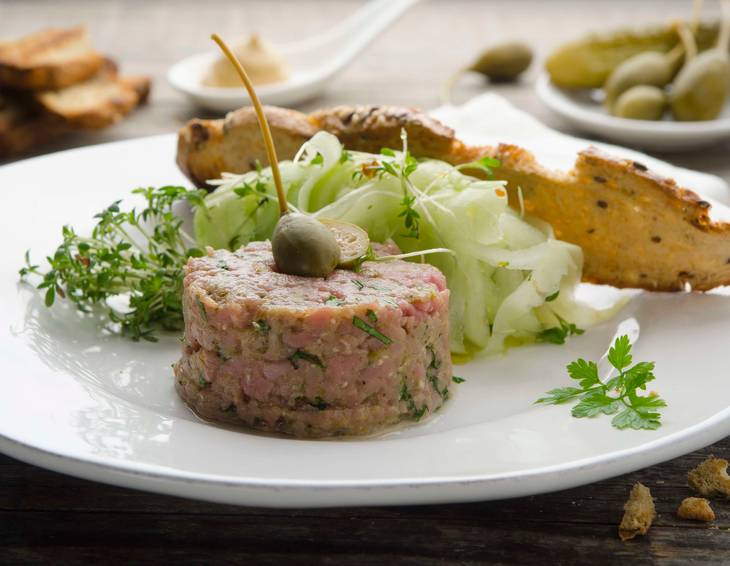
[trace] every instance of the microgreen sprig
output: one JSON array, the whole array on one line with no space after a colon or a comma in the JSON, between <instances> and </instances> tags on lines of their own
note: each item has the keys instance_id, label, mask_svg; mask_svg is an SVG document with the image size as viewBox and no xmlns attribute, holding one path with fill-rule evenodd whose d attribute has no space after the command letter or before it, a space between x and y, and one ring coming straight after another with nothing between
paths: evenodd
<instances>
[{"instance_id":1,"label":"microgreen sprig","mask_svg":"<svg viewBox=\"0 0 730 566\"><path fill-rule=\"evenodd\" d=\"M572 410L572 415L577 418L594 417L601 414L614 415L612 425L619 429L657 429L661 423L659 409L667 405L654 391L644 396L638 394L638 390L646 390L646 384L655 379L653 371L655 366L654 362L640 362L632 366L631 344L627 334L617 338L609 351L607 358L618 374L604 382L599 378L597 362L578 359L567 366L568 375L578 383L578 387L572 386L553 389L535 402L545 404L561 404L571 401L579 400Z\"/></svg>"},{"instance_id":2,"label":"microgreen sprig","mask_svg":"<svg viewBox=\"0 0 730 566\"><path fill-rule=\"evenodd\" d=\"M62 228L62 243L47 260L50 268L47 272L30 262L30 254L26 253L26 266L19 271L21 278L36 275L42 278L37 287L45 290L45 304L50 307L58 297L69 299L81 312L89 312L95 307L102 306L109 322L133 339L155 341L154 330L160 328L175 330L182 328L182 275L187 258L202 256L203 252L182 228L182 219L173 212L173 206L180 202L186 202L195 207L204 207L205 190L193 190L175 186L167 186L159 188L139 188L132 192L145 198L145 208L123 211L118 200L95 216L98 221L89 237L79 236L70 225ZM126 297L128 303L125 308L113 307L109 301L117 297Z\"/></svg>"},{"instance_id":3,"label":"microgreen sprig","mask_svg":"<svg viewBox=\"0 0 730 566\"><path fill-rule=\"evenodd\" d=\"M569 336L580 335L584 334L584 330L578 327L573 323L568 322L558 315L555 314L559 324L558 326L553 327L543 330L537 334L536 339L539 342L545 342L563 345ZM558 295L554 294L546 297L546 303L556 299Z\"/></svg>"},{"instance_id":4,"label":"microgreen sprig","mask_svg":"<svg viewBox=\"0 0 730 566\"><path fill-rule=\"evenodd\" d=\"M485 156L478 160L462 164L457 166L456 169L460 171L465 169L470 170L481 170L490 178L494 176L494 169L501 167L501 162L497 159L487 156Z\"/></svg>"}]
</instances>

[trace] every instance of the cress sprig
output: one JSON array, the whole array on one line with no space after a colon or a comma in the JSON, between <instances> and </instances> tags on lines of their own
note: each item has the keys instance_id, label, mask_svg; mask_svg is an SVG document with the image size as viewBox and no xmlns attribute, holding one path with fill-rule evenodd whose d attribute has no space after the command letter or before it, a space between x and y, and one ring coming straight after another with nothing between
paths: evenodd
<instances>
[{"instance_id":1,"label":"cress sprig","mask_svg":"<svg viewBox=\"0 0 730 566\"><path fill-rule=\"evenodd\" d=\"M655 366L654 362L640 362L632 366L631 344L628 337L624 335L616 339L607 356L608 360L619 373L604 383L599 379L597 362L579 359L570 363L567 367L568 375L580 385L558 388L550 391L535 403L558 404L579 400L572 410L572 415L577 418L594 417L601 414L614 415L612 425L619 429L657 429L661 424L661 415L658 410L667 404L654 391L644 396L639 395L637 391L646 390L646 384L656 379L653 372Z\"/></svg>"},{"instance_id":2,"label":"cress sprig","mask_svg":"<svg viewBox=\"0 0 730 566\"><path fill-rule=\"evenodd\" d=\"M143 196L146 202L144 208L125 211L120 208L120 201L115 202L95 216L98 221L89 237L80 236L70 225L62 228L63 243L47 258L50 268L47 272L31 262L29 253L26 253L26 266L19 271L23 279L32 274L43 277L37 287L45 290L45 304L50 307L58 296L72 301L81 312L88 312L101 305L109 322L119 325L120 331L135 340L143 339L155 342L154 330L160 328L174 330L182 329L182 275L187 258L204 254L182 229L182 220L172 209L177 202L186 202L193 206L204 206L205 191L175 186L166 186L159 188L140 188L131 192ZM128 308L112 306L108 300L122 296L128 297Z\"/></svg>"}]
</instances>

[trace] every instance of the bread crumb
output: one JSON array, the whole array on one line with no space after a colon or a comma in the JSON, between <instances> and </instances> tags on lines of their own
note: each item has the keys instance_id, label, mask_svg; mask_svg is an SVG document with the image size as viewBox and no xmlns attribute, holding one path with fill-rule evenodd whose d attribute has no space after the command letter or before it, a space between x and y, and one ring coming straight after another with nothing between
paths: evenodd
<instances>
[{"instance_id":1,"label":"bread crumb","mask_svg":"<svg viewBox=\"0 0 730 566\"><path fill-rule=\"evenodd\" d=\"M640 483L636 483L632 488L629 498L623 507L625 512L619 527L619 537L624 541L635 538L639 534L644 535L647 533L656 515L655 505L649 488Z\"/></svg>"},{"instance_id":2,"label":"bread crumb","mask_svg":"<svg viewBox=\"0 0 730 566\"><path fill-rule=\"evenodd\" d=\"M715 520L715 514L708 500L703 498L689 497L682 501L677 511L678 518L686 519L709 522Z\"/></svg>"},{"instance_id":3,"label":"bread crumb","mask_svg":"<svg viewBox=\"0 0 730 566\"><path fill-rule=\"evenodd\" d=\"M724 495L730 498L730 477L727 472L728 461L710 456L702 463L688 473L688 482L689 486L700 494L706 497L711 497L715 495Z\"/></svg>"}]
</instances>

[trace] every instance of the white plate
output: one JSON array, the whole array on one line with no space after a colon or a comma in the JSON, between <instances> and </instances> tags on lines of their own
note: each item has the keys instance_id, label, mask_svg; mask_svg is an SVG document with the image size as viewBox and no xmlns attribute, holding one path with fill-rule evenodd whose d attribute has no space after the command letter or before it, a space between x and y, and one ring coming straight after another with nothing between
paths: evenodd
<instances>
[{"instance_id":1,"label":"white plate","mask_svg":"<svg viewBox=\"0 0 730 566\"><path fill-rule=\"evenodd\" d=\"M136 343L114 336L102 335L95 319L83 319L66 304L47 310L38 291L18 283L17 272L28 247L36 258L55 249L63 223L85 230L92 225L91 216L134 187L185 182L174 164L175 136L169 135L79 149L0 167L4 218L0 226L2 246L0 269L0 375L0 449L11 456L72 475L140 489L230 503L287 507L452 502L520 496L571 487L644 467L702 447L730 434L730 388L727 340L730 333L730 295L647 295L639 297L615 320L570 341L566 346L540 345L513 350L506 356L456 368L466 381L441 413L430 421L375 438L326 441L301 441L247 433L201 423L175 396L170 365L180 353L176 336L167 336L157 344ZM620 318L635 315L643 327L636 349L637 359L657 361L657 388L668 402L663 425L657 432L613 430L608 419L578 420L571 417L568 407L537 407L531 403L547 389L566 383L565 364L579 356L598 358L603 352Z\"/></svg>"},{"instance_id":2,"label":"white plate","mask_svg":"<svg viewBox=\"0 0 730 566\"><path fill-rule=\"evenodd\" d=\"M594 101L589 90L578 90L562 89L551 83L548 73L543 73L538 79L536 88L539 97L546 106L576 127L606 139L633 146L658 150L689 150L711 145L723 140L730 139L730 100L721 115L717 120L696 122L679 122L667 118L661 121L630 120L609 115L603 106Z\"/></svg>"}]
</instances>

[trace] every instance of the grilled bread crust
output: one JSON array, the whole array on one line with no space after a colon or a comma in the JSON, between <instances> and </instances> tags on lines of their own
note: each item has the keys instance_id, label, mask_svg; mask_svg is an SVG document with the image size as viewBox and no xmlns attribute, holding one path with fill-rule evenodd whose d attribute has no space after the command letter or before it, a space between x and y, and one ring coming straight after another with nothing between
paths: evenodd
<instances>
[{"instance_id":1,"label":"grilled bread crust","mask_svg":"<svg viewBox=\"0 0 730 566\"><path fill-rule=\"evenodd\" d=\"M578 154L574 167L566 172L549 170L541 166L530 152L514 145L468 146L456 139L454 131L418 110L386 106L342 106L307 114L268 106L266 115L271 119L279 158L291 160L302 143L317 131L324 130L337 135L347 149L377 153L382 147L401 148L401 128L407 132L410 151L418 157L431 157L455 164L464 164L488 155L502 161L495 177L506 181L511 205L519 211L521 200L525 211L551 224L557 238L579 245L584 251L584 281L624 288L640 288L653 291L707 290L730 283L730 223L710 221L710 205L695 193L651 172L643 164L607 155L592 147ZM253 169L256 160L266 163L257 123L250 108L242 108L219 120L192 120L179 132L177 162L184 173L198 186L205 186L205 180L219 178L222 172L242 173Z\"/></svg>"},{"instance_id":2,"label":"grilled bread crust","mask_svg":"<svg viewBox=\"0 0 730 566\"><path fill-rule=\"evenodd\" d=\"M86 29L81 26L68 29L49 28L14 41L0 43L0 86L25 90L47 90L60 89L84 80L95 74L104 65L104 57L91 47Z\"/></svg>"}]
</instances>

